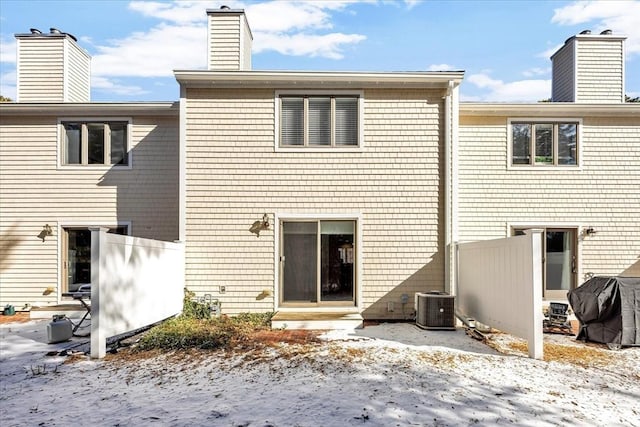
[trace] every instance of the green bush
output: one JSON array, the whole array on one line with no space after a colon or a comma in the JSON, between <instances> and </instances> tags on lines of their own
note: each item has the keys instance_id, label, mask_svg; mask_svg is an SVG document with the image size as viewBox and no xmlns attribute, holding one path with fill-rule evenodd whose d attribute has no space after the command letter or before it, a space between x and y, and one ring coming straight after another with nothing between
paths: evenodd
<instances>
[{"instance_id":1,"label":"green bush","mask_svg":"<svg viewBox=\"0 0 640 427\"><path fill-rule=\"evenodd\" d=\"M211 318L209 306L193 301L193 293L185 290L183 314L151 329L148 333L143 336L138 345L140 350L161 349L179 349L196 348L205 349L230 348L250 338L251 334L259 330L270 329L272 313L242 313L234 317L223 316Z\"/></svg>"}]
</instances>

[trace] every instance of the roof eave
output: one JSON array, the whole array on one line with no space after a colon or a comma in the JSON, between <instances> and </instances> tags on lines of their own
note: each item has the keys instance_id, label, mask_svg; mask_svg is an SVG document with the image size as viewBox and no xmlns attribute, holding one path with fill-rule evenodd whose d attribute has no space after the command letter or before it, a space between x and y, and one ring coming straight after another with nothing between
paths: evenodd
<instances>
[{"instance_id":1,"label":"roof eave","mask_svg":"<svg viewBox=\"0 0 640 427\"><path fill-rule=\"evenodd\" d=\"M230 72L208 71L187 71L177 70L173 72L177 80L181 85L188 87L281 88L299 87L304 88L324 87L341 88L399 87L410 88L448 88L451 81L456 85L460 84L464 76L464 71L440 72L398 72L376 73L354 72L308 72L286 71L236 71Z\"/></svg>"},{"instance_id":2,"label":"roof eave","mask_svg":"<svg viewBox=\"0 0 640 427\"><path fill-rule=\"evenodd\" d=\"M529 117L547 117L551 115L578 116L601 116L624 117L636 117L640 116L640 103L595 104L565 103L550 102L548 103L532 103L528 104L514 103L470 103L460 102L460 116L508 116L525 115Z\"/></svg>"},{"instance_id":3,"label":"roof eave","mask_svg":"<svg viewBox=\"0 0 640 427\"><path fill-rule=\"evenodd\" d=\"M3 115L54 115L58 116L62 115L103 116L113 116L126 114L137 115L172 116L178 116L179 112L179 102L134 102L112 103L91 102L87 103L20 103L0 103L0 113Z\"/></svg>"}]
</instances>

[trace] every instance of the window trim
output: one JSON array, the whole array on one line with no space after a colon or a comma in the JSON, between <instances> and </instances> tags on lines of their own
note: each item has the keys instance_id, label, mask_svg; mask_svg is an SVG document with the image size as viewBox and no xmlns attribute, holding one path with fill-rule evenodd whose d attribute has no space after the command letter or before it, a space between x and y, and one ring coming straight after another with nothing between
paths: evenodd
<instances>
[{"instance_id":1,"label":"window trim","mask_svg":"<svg viewBox=\"0 0 640 427\"><path fill-rule=\"evenodd\" d=\"M102 170L114 168L120 170L128 170L132 169L133 156L132 153L132 123L133 121L131 117L107 117L95 116L93 117L60 117L57 121L57 168L66 170L73 169L83 170L92 169ZM119 165L107 163L99 164L64 164L65 137L66 135L64 124L70 122L77 122L85 125L93 123L102 123L123 122L127 122L126 133L126 141L127 165ZM108 144L105 144L104 151L110 155L110 148Z\"/></svg>"},{"instance_id":2,"label":"window trim","mask_svg":"<svg viewBox=\"0 0 640 427\"><path fill-rule=\"evenodd\" d=\"M583 120L580 118L554 117L556 118L538 117L533 118L529 117L514 117L507 119L507 157L506 161L508 170L524 170L528 171L533 170L552 170L556 171L563 170L582 170L582 136ZM557 162L558 144L556 126L554 125L576 123L577 127L576 137L577 141L576 155L577 157L575 165L551 164L535 164L535 153L531 153L533 161L528 164L513 164L513 124L522 124L520 123L533 125L538 124L553 124L553 146L554 162ZM536 143L532 137L532 144Z\"/></svg>"},{"instance_id":3,"label":"window trim","mask_svg":"<svg viewBox=\"0 0 640 427\"><path fill-rule=\"evenodd\" d=\"M365 144L364 137L364 91L360 90L278 90L274 92L274 110L275 114L274 121L274 151L279 152L359 152L363 150ZM357 97L358 101L358 144L354 146L338 146L334 145L322 146L280 146L280 119L281 107L280 98L288 96L310 97L317 96L339 97L343 96L348 97ZM332 135L335 124L332 117ZM332 99L332 105L335 103Z\"/></svg>"}]
</instances>

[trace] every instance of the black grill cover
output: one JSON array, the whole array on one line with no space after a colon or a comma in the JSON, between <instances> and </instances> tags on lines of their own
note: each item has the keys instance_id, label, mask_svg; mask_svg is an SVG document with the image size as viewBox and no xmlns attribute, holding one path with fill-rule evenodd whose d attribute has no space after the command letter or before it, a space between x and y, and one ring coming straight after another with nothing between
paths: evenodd
<instances>
[{"instance_id":1,"label":"black grill cover","mask_svg":"<svg viewBox=\"0 0 640 427\"><path fill-rule=\"evenodd\" d=\"M568 292L568 298L574 312L581 325L577 338L589 341L626 346L640 345L640 278L624 277L593 277L579 287Z\"/></svg>"}]
</instances>

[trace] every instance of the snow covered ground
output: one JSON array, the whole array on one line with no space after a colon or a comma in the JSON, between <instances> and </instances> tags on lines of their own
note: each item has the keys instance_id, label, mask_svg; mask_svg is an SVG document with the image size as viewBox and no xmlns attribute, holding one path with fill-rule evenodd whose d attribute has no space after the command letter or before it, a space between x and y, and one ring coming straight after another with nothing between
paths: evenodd
<instances>
[{"instance_id":1,"label":"snow covered ground","mask_svg":"<svg viewBox=\"0 0 640 427\"><path fill-rule=\"evenodd\" d=\"M328 332L320 342L284 344L260 349L231 352L183 352L140 357L125 351L100 361L79 357L46 356L48 352L79 345L80 341L46 345L46 321L0 324L0 424L4 426L64 426L75 425L110 426L148 425L159 426L420 426L512 425L527 426L640 426L640 348L628 348L616 352L575 342L571 336L545 336L545 352L549 343L589 352L580 363L529 360L520 349L522 343L505 334L492 335L493 346L511 354L503 354L466 335L464 331L425 331L404 323L380 324L349 333Z\"/></svg>"}]
</instances>

